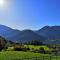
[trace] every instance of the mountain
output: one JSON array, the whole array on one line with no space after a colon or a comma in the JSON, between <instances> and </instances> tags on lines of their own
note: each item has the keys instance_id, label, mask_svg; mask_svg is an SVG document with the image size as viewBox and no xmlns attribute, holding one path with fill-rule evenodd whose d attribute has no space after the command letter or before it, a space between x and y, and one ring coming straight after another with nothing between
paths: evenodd
<instances>
[{"instance_id":1,"label":"mountain","mask_svg":"<svg viewBox=\"0 0 60 60\"><path fill-rule=\"evenodd\" d=\"M23 42L35 40L40 40L41 41L46 39L40 35L39 35L33 31L31 30L23 30L20 35L21 36L17 37L18 39L17 40L21 39L19 40L21 41L25 41Z\"/></svg>"},{"instance_id":2,"label":"mountain","mask_svg":"<svg viewBox=\"0 0 60 60\"><path fill-rule=\"evenodd\" d=\"M3 25L0 25L0 36L4 37L7 41L8 40L15 42L24 42L34 40L45 40L45 38L39 35L33 31L31 30L24 30L22 31L14 29L11 28Z\"/></svg>"},{"instance_id":3,"label":"mountain","mask_svg":"<svg viewBox=\"0 0 60 60\"><path fill-rule=\"evenodd\" d=\"M59 44L60 42L60 26L46 26L37 31L35 32L44 37L46 37L46 39L47 41L45 42L50 43L54 43L55 45L55 43Z\"/></svg>"},{"instance_id":4,"label":"mountain","mask_svg":"<svg viewBox=\"0 0 60 60\"><path fill-rule=\"evenodd\" d=\"M25 30L21 31L16 29L13 29L9 27L2 25L0 25L0 36L4 37L5 39L9 41L15 42L19 43L17 42L21 43L19 42L28 42L34 40L39 40L44 43L47 44L60 44L60 26L45 26L42 28L36 31L29 30Z\"/></svg>"},{"instance_id":5,"label":"mountain","mask_svg":"<svg viewBox=\"0 0 60 60\"><path fill-rule=\"evenodd\" d=\"M12 39L14 37L16 38L18 36L18 34L20 34L20 31L15 29L12 29L13 28L7 27L8 26L0 25L0 36L4 37L5 39L14 41L14 39ZM15 37L16 36L16 37Z\"/></svg>"}]
</instances>

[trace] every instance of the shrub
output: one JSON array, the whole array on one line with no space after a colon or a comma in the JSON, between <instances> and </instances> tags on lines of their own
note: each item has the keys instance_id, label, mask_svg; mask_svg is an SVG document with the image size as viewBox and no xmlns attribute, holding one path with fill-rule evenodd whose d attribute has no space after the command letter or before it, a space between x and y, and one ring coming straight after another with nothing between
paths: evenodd
<instances>
[{"instance_id":1,"label":"shrub","mask_svg":"<svg viewBox=\"0 0 60 60\"><path fill-rule=\"evenodd\" d=\"M10 51L14 51L14 47L9 47L5 50Z\"/></svg>"},{"instance_id":2,"label":"shrub","mask_svg":"<svg viewBox=\"0 0 60 60\"><path fill-rule=\"evenodd\" d=\"M36 49L32 52L37 53L39 52L38 49Z\"/></svg>"},{"instance_id":3,"label":"shrub","mask_svg":"<svg viewBox=\"0 0 60 60\"><path fill-rule=\"evenodd\" d=\"M34 52L34 48L32 48L31 51Z\"/></svg>"},{"instance_id":4,"label":"shrub","mask_svg":"<svg viewBox=\"0 0 60 60\"><path fill-rule=\"evenodd\" d=\"M29 47L21 46L15 46L14 49L16 51L27 51L31 49Z\"/></svg>"},{"instance_id":5,"label":"shrub","mask_svg":"<svg viewBox=\"0 0 60 60\"><path fill-rule=\"evenodd\" d=\"M39 50L39 52L45 54L45 51L43 47L40 47Z\"/></svg>"},{"instance_id":6,"label":"shrub","mask_svg":"<svg viewBox=\"0 0 60 60\"><path fill-rule=\"evenodd\" d=\"M24 47L28 50L30 50L29 46L27 44L27 47Z\"/></svg>"},{"instance_id":7,"label":"shrub","mask_svg":"<svg viewBox=\"0 0 60 60\"><path fill-rule=\"evenodd\" d=\"M51 51L47 51L49 50L45 51L46 54L51 54Z\"/></svg>"}]
</instances>

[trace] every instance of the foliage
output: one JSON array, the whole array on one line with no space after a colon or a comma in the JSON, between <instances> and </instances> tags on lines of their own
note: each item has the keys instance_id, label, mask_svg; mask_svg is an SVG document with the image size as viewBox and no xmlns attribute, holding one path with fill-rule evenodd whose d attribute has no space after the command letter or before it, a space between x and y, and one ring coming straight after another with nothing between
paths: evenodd
<instances>
[{"instance_id":1,"label":"foliage","mask_svg":"<svg viewBox=\"0 0 60 60\"><path fill-rule=\"evenodd\" d=\"M23 45L20 46L18 45L14 47L14 50L17 51L27 51L31 49L28 47L26 47Z\"/></svg>"}]
</instances>

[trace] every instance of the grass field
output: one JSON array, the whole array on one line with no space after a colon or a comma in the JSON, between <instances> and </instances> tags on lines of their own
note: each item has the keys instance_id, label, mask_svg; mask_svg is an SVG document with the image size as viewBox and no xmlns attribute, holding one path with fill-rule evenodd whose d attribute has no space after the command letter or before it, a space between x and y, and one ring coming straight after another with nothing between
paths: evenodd
<instances>
[{"instance_id":1,"label":"grass field","mask_svg":"<svg viewBox=\"0 0 60 60\"><path fill-rule=\"evenodd\" d=\"M25 52L23 51L4 51L4 50L0 52L0 60L60 60L60 56L56 56L58 57L55 56L52 56L48 54L35 53L30 51ZM51 50L46 46L40 46L28 45L24 45L25 47L29 47L30 49L34 48L35 49L40 49L38 48L42 47L46 50Z\"/></svg>"},{"instance_id":2,"label":"grass field","mask_svg":"<svg viewBox=\"0 0 60 60\"><path fill-rule=\"evenodd\" d=\"M0 52L0 60L21 60L19 59L24 60L29 60L27 59L23 59L26 58L38 57L42 58L42 59L35 59L38 60L43 60L43 59L42 56L49 56L47 57L48 59L49 60L50 60L50 56L49 58L50 55L48 55L37 53L28 52L24 52L20 51L21 52L15 51L2 51L4 52ZM56 60L56 56L55 58L51 58L51 60ZM57 57L57 60L60 60L60 57ZM36 60L34 59L29 59L32 60ZM44 60L46 60L45 58ZM53 57L53 56L52 55L52 57Z\"/></svg>"},{"instance_id":3,"label":"grass field","mask_svg":"<svg viewBox=\"0 0 60 60\"><path fill-rule=\"evenodd\" d=\"M29 57L27 58L34 57L38 57L42 56L38 53L26 52L24 52L20 51L22 52L14 51L7 51L3 52L0 52L0 60L10 60L17 59L15 60L22 58Z\"/></svg>"}]
</instances>

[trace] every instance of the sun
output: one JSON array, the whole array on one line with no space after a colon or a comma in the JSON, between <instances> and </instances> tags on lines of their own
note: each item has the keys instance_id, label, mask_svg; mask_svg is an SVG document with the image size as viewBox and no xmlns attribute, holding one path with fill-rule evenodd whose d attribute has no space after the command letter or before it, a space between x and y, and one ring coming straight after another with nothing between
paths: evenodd
<instances>
[{"instance_id":1,"label":"sun","mask_svg":"<svg viewBox=\"0 0 60 60\"><path fill-rule=\"evenodd\" d=\"M1 7L4 3L4 0L0 0L0 5Z\"/></svg>"}]
</instances>

